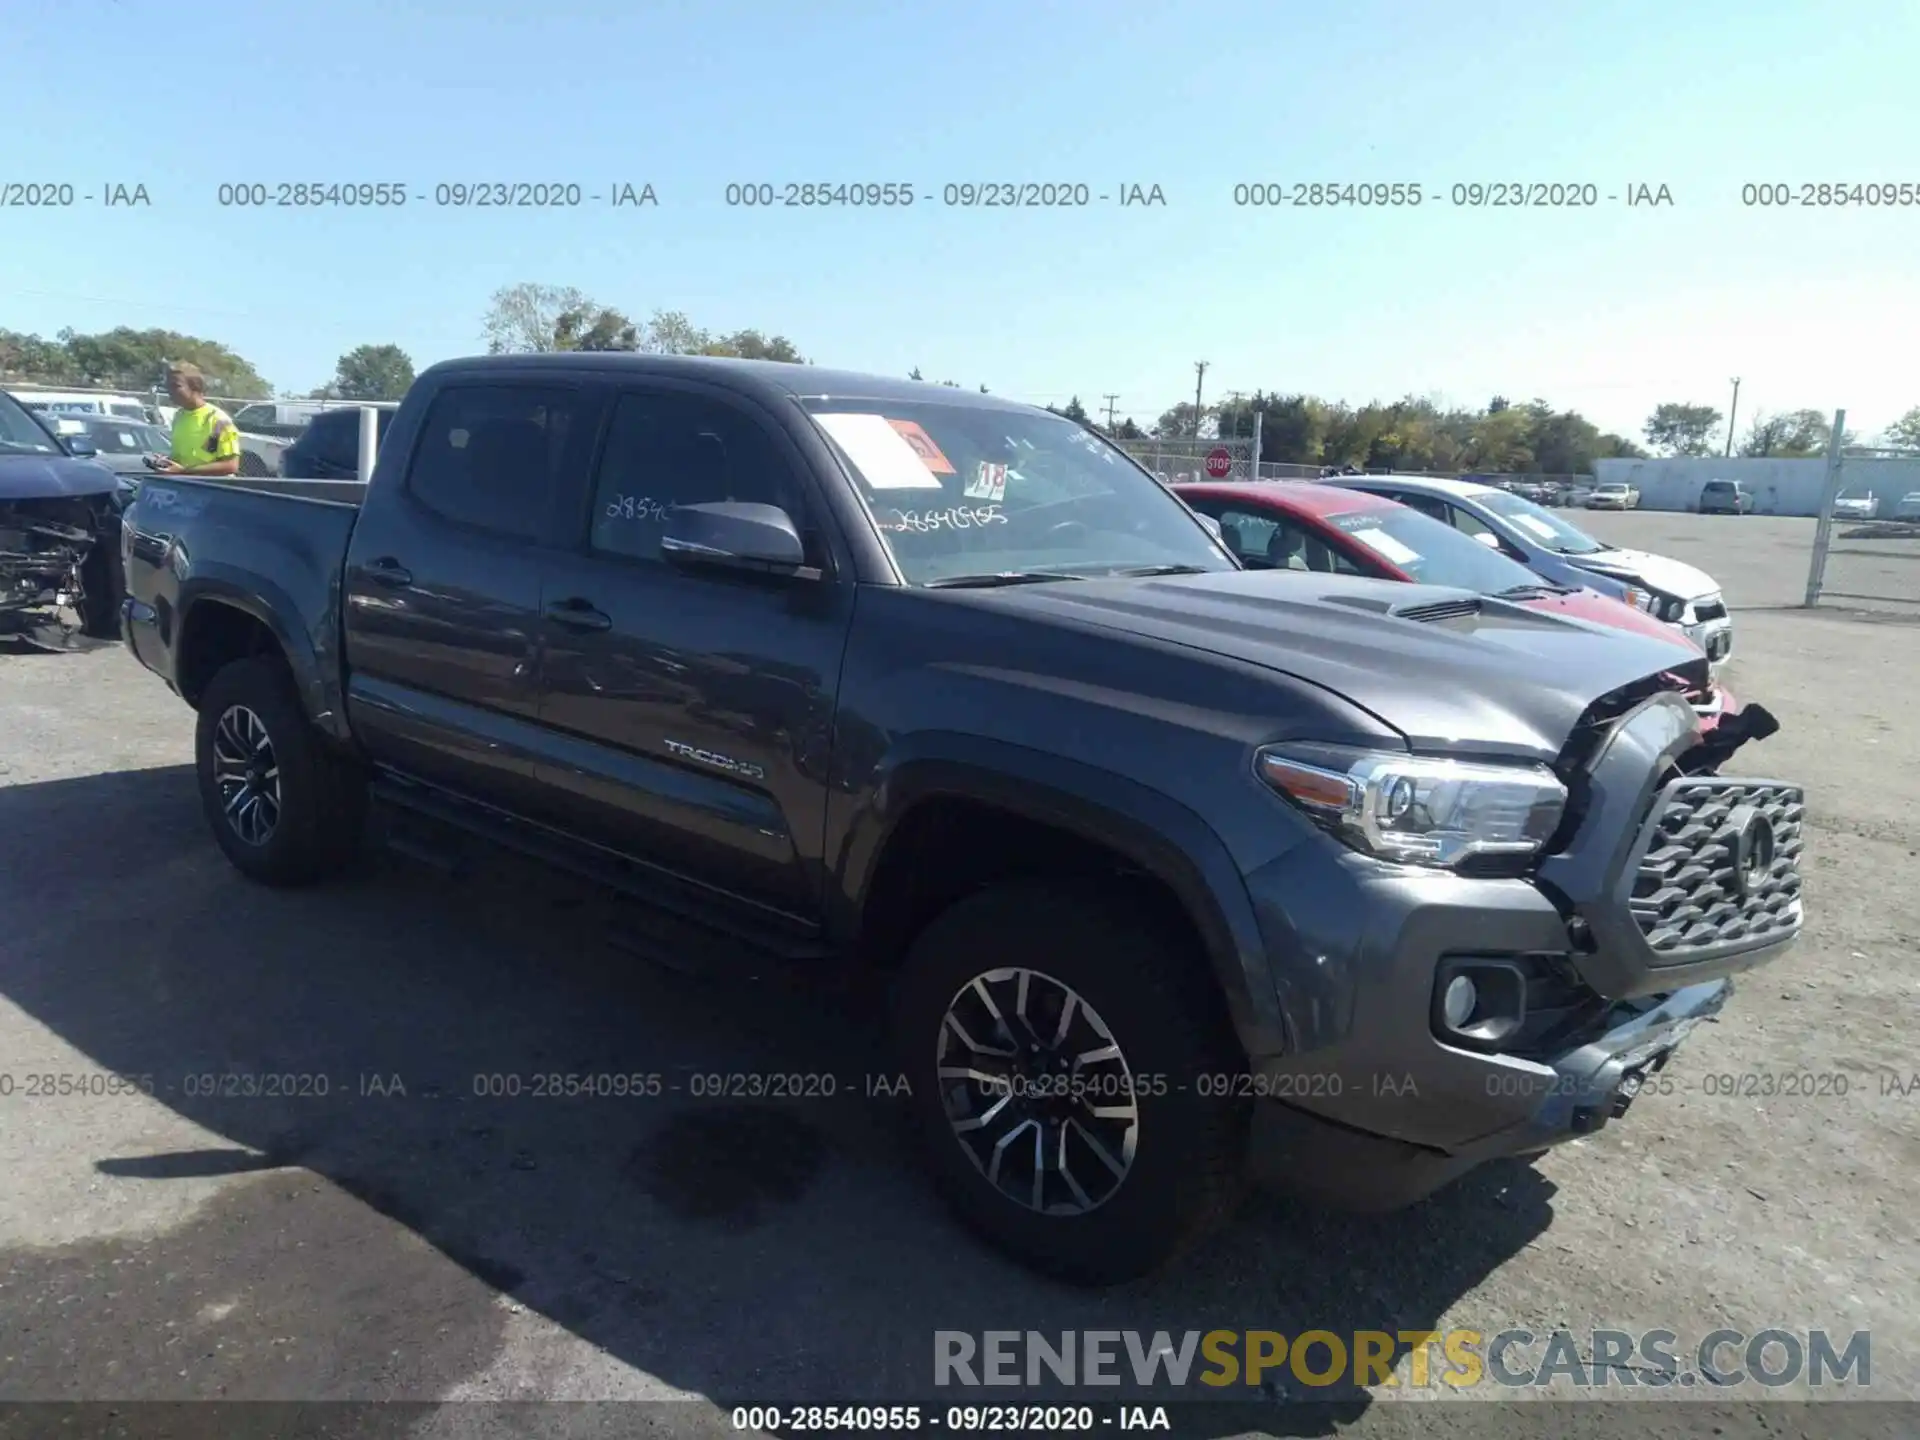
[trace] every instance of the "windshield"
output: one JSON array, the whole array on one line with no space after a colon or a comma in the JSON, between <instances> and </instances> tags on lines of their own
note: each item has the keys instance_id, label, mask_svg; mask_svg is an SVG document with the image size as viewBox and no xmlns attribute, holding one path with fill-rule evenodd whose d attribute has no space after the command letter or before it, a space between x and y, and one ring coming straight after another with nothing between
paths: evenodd
<instances>
[{"instance_id":1,"label":"windshield","mask_svg":"<svg viewBox=\"0 0 1920 1440\"><path fill-rule=\"evenodd\" d=\"M1475 497L1487 510L1508 520L1532 541L1560 554L1592 554L1611 548L1572 525L1554 513L1522 497L1504 492L1492 492Z\"/></svg>"},{"instance_id":2,"label":"windshield","mask_svg":"<svg viewBox=\"0 0 1920 1440\"><path fill-rule=\"evenodd\" d=\"M1497 594L1518 588L1543 586L1547 583L1535 572L1443 522L1401 505L1326 516L1328 522L1420 583L1461 588L1485 594Z\"/></svg>"},{"instance_id":3,"label":"windshield","mask_svg":"<svg viewBox=\"0 0 1920 1440\"><path fill-rule=\"evenodd\" d=\"M1017 574L1075 579L1145 570L1229 571L1238 568L1189 508L1114 448L1075 422L1044 413L918 400L817 398L802 402L846 463L898 567L910 584L921 585L963 577Z\"/></svg>"},{"instance_id":4,"label":"windshield","mask_svg":"<svg viewBox=\"0 0 1920 1440\"><path fill-rule=\"evenodd\" d=\"M0 393L0 454L36 453L49 454L63 453L50 435L25 409L9 396Z\"/></svg>"},{"instance_id":5,"label":"windshield","mask_svg":"<svg viewBox=\"0 0 1920 1440\"><path fill-rule=\"evenodd\" d=\"M170 449L171 439L155 428L140 421L107 419L87 422L82 428L101 453L115 454L164 453Z\"/></svg>"}]
</instances>

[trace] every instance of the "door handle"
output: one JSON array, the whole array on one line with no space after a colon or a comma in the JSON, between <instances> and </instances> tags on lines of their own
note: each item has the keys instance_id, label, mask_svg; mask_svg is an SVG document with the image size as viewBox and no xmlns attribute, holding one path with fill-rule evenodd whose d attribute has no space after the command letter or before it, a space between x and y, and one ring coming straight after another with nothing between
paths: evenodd
<instances>
[{"instance_id":1,"label":"door handle","mask_svg":"<svg viewBox=\"0 0 1920 1440\"><path fill-rule=\"evenodd\" d=\"M574 597L551 603L545 607L545 615L555 622L573 629L588 631L603 631L611 628L612 620L610 616L597 608L588 600L580 597Z\"/></svg>"},{"instance_id":2,"label":"door handle","mask_svg":"<svg viewBox=\"0 0 1920 1440\"><path fill-rule=\"evenodd\" d=\"M380 557L365 563L364 573L375 582L392 587L403 587L411 584L413 578L410 572L392 557Z\"/></svg>"}]
</instances>

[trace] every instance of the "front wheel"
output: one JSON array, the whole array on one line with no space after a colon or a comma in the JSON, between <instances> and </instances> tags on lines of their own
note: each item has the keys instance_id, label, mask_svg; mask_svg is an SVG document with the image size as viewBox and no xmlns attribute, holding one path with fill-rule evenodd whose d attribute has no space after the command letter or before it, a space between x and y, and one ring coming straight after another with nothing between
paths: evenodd
<instances>
[{"instance_id":1,"label":"front wheel","mask_svg":"<svg viewBox=\"0 0 1920 1440\"><path fill-rule=\"evenodd\" d=\"M961 901L935 919L912 943L896 992L893 1029L929 1165L946 1200L966 1225L1031 1267L1078 1284L1109 1285L1155 1271L1228 1215L1242 1191L1247 1106L1229 1098L1244 1064L1195 941L1122 896L1066 882L999 885Z\"/></svg>"},{"instance_id":2,"label":"front wheel","mask_svg":"<svg viewBox=\"0 0 1920 1440\"><path fill-rule=\"evenodd\" d=\"M213 677L199 699L196 733L196 764L203 807L218 844L236 868L253 879L276 886L300 885L321 879L344 868L357 852L364 825L366 802L365 775L351 761L329 748L308 720L288 670L279 658L259 656L230 662Z\"/></svg>"}]
</instances>

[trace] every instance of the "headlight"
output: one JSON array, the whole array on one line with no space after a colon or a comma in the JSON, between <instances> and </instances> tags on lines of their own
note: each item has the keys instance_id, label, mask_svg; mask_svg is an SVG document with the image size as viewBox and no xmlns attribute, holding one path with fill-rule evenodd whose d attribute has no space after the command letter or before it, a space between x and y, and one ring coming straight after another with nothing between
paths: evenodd
<instances>
[{"instance_id":1,"label":"headlight","mask_svg":"<svg viewBox=\"0 0 1920 1440\"><path fill-rule=\"evenodd\" d=\"M1260 777L1327 831L1359 851L1399 863L1454 868L1477 856L1501 856L1520 862L1538 853L1560 824L1568 792L1548 768L1536 765L1469 762L1314 745L1281 745L1260 750L1255 764Z\"/></svg>"},{"instance_id":2,"label":"headlight","mask_svg":"<svg viewBox=\"0 0 1920 1440\"><path fill-rule=\"evenodd\" d=\"M1647 590L1628 585L1622 597L1626 603L1649 613L1653 613L1654 607L1654 598Z\"/></svg>"}]
</instances>

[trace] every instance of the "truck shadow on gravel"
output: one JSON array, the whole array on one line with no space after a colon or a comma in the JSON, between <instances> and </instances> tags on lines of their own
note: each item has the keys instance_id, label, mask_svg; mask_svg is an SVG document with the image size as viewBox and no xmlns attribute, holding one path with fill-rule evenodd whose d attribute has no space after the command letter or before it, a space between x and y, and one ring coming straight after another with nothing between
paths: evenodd
<instances>
[{"instance_id":1,"label":"truck shadow on gravel","mask_svg":"<svg viewBox=\"0 0 1920 1440\"><path fill-rule=\"evenodd\" d=\"M165 1231L0 1253L0 1326L14 1357L0 1395L12 1398L528 1398L547 1386L632 1394L635 1378L574 1347L578 1371L524 1361L542 1321L562 1326L624 1366L717 1403L1114 1401L1137 1391L934 1388L935 1330L1386 1331L1422 1330L1550 1224L1552 1185L1526 1166L1493 1166L1396 1217L1350 1218L1255 1196L1232 1226L1160 1278L1099 1294L1046 1283L984 1247L947 1217L914 1162L873 1007L805 977L695 979L642 964L606 943L618 910L587 886L504 857L462 880L378 851L354 879L311 891L271 892L233 874L205 832L188 766L0 788L0 993L86 1056L207 1132L199 1143L73 1156L80 1188L196 1186ZM1269 1385L1156 1394L1259 1401L1265 1430L1325 1434L1366 1408L1365 1393L1330 1391ZM25 1099L17 1083L0 1114L56 1129L86 1107L151 1105L122 1095ZM727 1092L729 1075L787 1075L813 1098L770 1102ZM1183 1431L1242 1432L1249 1414L1239 1405L1184 1415ZM545 1075L595 1077L605 1096L543 1096ZM1334 1402L1330 1408L1282 1410L1279 1400Z\"/></svg>"}]
</instances>

